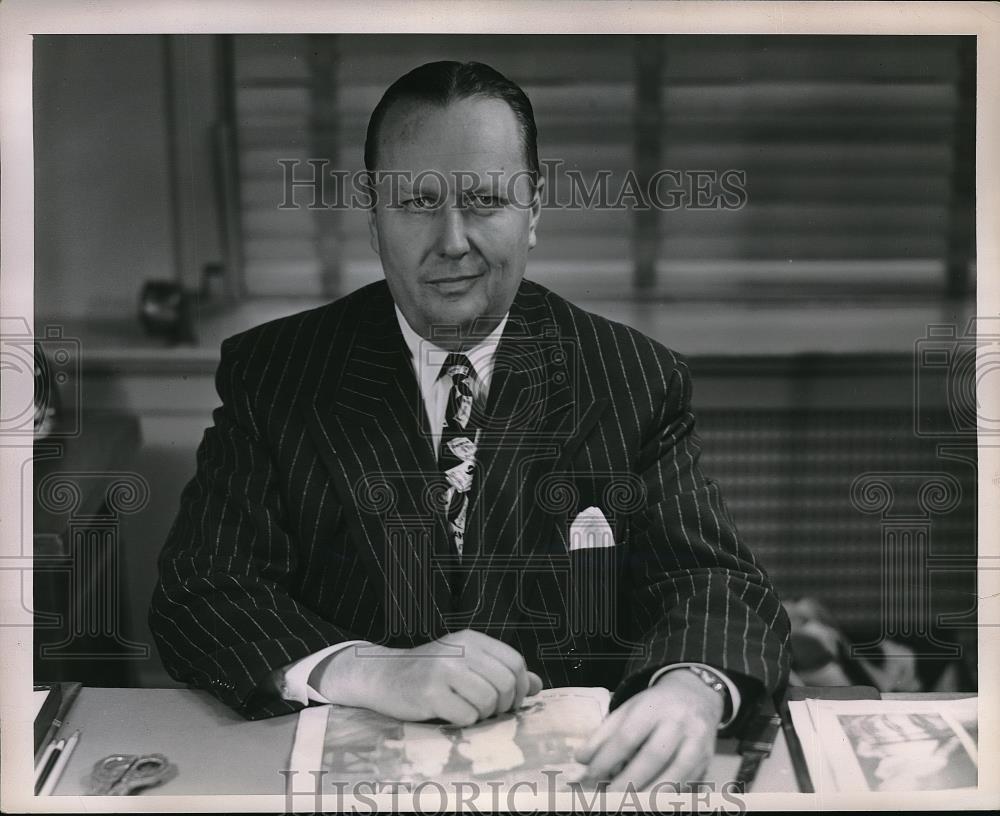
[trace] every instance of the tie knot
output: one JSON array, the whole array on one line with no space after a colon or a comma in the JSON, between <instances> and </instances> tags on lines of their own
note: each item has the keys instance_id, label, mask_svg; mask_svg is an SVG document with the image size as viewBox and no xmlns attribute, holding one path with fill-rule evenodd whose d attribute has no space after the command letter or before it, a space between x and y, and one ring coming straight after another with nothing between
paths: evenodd
<instances>
[{"instance_id":1,"label":"tie knot","mask_svg":"<svg viewBox=\"0 0 1000 816\"><path fill-rule=\"evenodd\" d=\"M443 364L440 372L439 377L447 374L454 381L458 378L464 379L469 378L476 372L466 354L453 352L448 355Z\"/></svg>"}]
</instances>

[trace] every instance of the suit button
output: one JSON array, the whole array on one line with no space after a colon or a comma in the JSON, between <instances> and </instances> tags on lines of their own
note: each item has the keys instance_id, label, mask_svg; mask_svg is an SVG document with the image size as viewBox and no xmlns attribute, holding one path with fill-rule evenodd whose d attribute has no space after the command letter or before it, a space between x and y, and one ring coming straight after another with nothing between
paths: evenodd
<instances>
[{"instance_id":1,"label":"suit button","mask_svg":"<svg viewBox=\"0 0 1000 816\"><path fill-rule=\"evenodd\" d=\"M582 660L578 659L571 664L571 670L578 670L582 669L583 665Z\"/></svg>"}]
</instances>

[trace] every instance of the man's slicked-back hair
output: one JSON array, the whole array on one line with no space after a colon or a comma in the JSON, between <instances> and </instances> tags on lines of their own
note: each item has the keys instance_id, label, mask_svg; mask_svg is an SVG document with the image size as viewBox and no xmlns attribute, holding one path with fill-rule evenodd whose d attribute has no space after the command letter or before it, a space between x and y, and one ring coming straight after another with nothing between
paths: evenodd
<instances>
[{"instance_id":1,"label":"man's slicked-back hair","mask_svg":"<svg viewBox=\"0 0 1000 816\"><path fill-rule=\"evenodd\" d=\"M522 144L528 168L537 180L539 169L537 146L537 131L532 106L524 91L515 83L490 66L477 62L437 61L421 65L396 80L385 92L370 117L365 143L364 159L366 170L371 172L377 169L378 140L383 121L394 104L408 101L429 103L443 107L455 101L476 97L497 99L508 103L518 121Z\"/></svg>"}]
</instances>

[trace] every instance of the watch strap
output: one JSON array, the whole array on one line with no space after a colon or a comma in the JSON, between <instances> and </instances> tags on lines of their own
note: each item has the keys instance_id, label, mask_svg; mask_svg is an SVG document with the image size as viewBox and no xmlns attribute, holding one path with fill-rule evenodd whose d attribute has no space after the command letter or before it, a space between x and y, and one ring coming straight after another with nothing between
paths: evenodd
<instances>
[{"instance_id":1,"label":"watch strap","mask_svg":"<svg viewBox=\"0 0 1000 816\"><path fill-rule=\"evenodd\" d=\"M718 693L723 698L724 709L722 719L724 722L731 716L732 710L732 701L726 684L718 674L704 667L688 665L686 668L697 676L709 687Z\"/></svg>"}]
</instances>

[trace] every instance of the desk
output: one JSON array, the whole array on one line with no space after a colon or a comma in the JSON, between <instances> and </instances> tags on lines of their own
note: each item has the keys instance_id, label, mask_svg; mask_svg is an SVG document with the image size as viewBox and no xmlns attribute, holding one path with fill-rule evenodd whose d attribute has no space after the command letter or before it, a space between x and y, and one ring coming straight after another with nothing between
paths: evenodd
<instances>
[{"instance_id":1,"label":"desk","mask_svg":"<svg viewBox=\"0 0 1000 816\"><path fill-rule=\"evenodd\" d=\"M142 795L256 794L285 795L285 778L277 771L287 768L298 715L288 715L265 720L247 721L204 691L183 689L139 689L83 688L60 733L67 735L79 727L83 735L53 794L60 795L85 795L87 778L96 760L114 753L163 753L179 767L177 778ZM784 739L780 733L771 756L762 766L752 790L756 792L797 791L794 775ZM710 778L720 783L732 779L740 763L733 740L720 741L719 751L710 768Z\"/></svg>"}]
</instances>

